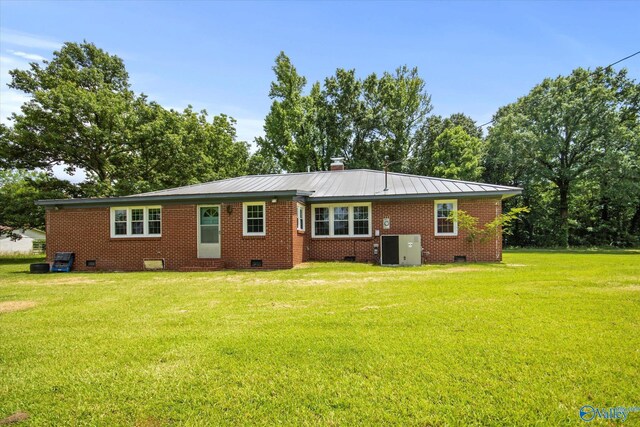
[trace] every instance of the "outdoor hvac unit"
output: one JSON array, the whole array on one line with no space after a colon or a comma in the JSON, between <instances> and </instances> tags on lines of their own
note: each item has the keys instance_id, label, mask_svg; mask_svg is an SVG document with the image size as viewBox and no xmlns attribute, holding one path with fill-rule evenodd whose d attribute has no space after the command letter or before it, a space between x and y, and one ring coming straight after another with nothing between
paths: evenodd
<instances>
[{"instance_id":1,"label":"outdoor hvac unit","mask_svg":"<svg viewBox=\"0 0 640 427\"><path fill-rule=\"evenodd\" d=\"M421 235L383 235L381 238L381 265L394 266L392 265L410 266L421 265L422 256Z\"/></svg>"}]
</instances>

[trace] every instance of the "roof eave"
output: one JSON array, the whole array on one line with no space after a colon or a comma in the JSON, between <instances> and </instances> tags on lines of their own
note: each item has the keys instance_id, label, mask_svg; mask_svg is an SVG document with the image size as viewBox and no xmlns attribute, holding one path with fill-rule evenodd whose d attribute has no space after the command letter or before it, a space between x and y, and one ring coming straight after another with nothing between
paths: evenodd
<instances>
[{"instance_id":1,"label":"roof eave","mask_svg":"<svg viewBox=\"0 0 640 427\"><path fill-rule=\"evenodd\" d=\"M453 198L481 198L498 197L505 199L522 194L522 189L514 188L508 190L473 192L440 193L420 194L385 194L354 196L339 196L313 197L313 191L289 190L281 191L247 192L200 194L175 195L137 196L111 197L107 198L67 199L48 199L38 200L34 203L39 206L52 207L72 206L93 207L118 206L163 203L203 202L224 201L231 202L235 201L254 200L282 197L301 198L307 197L310 202L368 201L378 201L427 200Z\"/></svg>"},{"instance_id":2,"label":"roof eave","mask_svg":"<svg viewBox=\"0 0 640 427\"><path fill-rule=\"evenodd\" d=\"M505 199L522 194L522 189L512 189L514 190L496 191L474 192L442 193L430 194L389 194L357 196L338 196L316 197L310 196L308 199L312 202L364 201L392 201L428 199L429 200L455 198L482 198L499 197Z\"/></svg>"},{"instance_id":3,"label":"roof eave","mask_svg":"<svg viewBox=\"0 0 640 427\"><path fill-rule=\"evenodd\" d=\"M255 200L282 197L288 197L309 196L314 192L297 190L287 190L285 191L273 191L257 192L201 194L173 195L141 196L131 196L100 198L70 199L44 199L35 201L36 205L48 207L61 206L81 206L86 207L119 206L160 203L202 202L221 201L230 201Z\"/></svg>"}]
</instances>

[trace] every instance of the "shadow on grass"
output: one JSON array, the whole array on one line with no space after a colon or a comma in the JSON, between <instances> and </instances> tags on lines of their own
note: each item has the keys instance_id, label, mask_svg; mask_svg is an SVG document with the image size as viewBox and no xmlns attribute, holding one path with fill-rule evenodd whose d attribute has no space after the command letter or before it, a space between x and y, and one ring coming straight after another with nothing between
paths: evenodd
<instances>
[{"instance_id":1,"label":"shadow on grass","mask_svg":"<svg viewBox=\"0 0 640 427\"><path fill-rule=\"evenodd\" d=\"M12 255L10 256L0 256L0 265L5 264L27 264L45 262L45 255L30 255L20 256Z\"/></svg>"},{"instance_id":2,"label":"shadow on grass","mask_svg":"<svg viewBox=\"0 0 640 427\"><path fill-rule=\"evenodd\" d=\"M51 274L50 272L48 273L31 273L28 267L24 270L15 271L11 271L5 274L14 275L33 275L35 276L47 274Z\"/></svg>"},{"instance_id":3,"label":"shadow on grass","mask_svg":"<svg viewBox=\"0 0 640 427\"><path fill-rule=\"evenodd\" d=\"M507 248L502 251L506 253L541 254L553 254L551 253L564 254L591 255L640 255L640 248L625 249L605 248L572 248L568 249L552 248L544 249L546 248L530 248L532 249L524 248Z\"/></svg>"}]
</instances>

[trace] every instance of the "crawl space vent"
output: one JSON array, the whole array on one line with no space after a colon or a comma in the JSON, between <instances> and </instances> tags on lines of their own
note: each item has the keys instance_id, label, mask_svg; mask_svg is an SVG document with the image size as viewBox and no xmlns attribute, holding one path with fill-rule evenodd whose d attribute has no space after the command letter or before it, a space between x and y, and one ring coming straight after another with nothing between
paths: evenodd
<instances>
[{"instance_id":1,"label":"crawl space vent","mask_svg":"<svg viewBox=\"0 0 640 427\"><path fill-rule=\"evenodd\" d=\"M143 261L145 270L163 270L164 268L164 260L162 259L146 259L144 260Z\"/></svg>"}]
</instances>

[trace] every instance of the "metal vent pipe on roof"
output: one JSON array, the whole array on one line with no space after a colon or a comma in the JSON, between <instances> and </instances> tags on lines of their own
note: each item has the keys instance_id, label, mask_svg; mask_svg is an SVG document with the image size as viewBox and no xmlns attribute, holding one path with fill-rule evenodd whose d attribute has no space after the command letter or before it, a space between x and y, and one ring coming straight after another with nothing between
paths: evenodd
<instances>
[{"instance_id":1,"label":"metal vent pipe on roof","mask_svg":"<svg viewBox=\"0 0 640 427\"><path fill-rule=\"evenodd\" d=\"M389 156L385 154L384 161L384 169L385 185L383 191L386 192L388 191L388 178L389 166L395 164L404 162L404 160L389 161Z\"/></svg>"}]
</instances>

